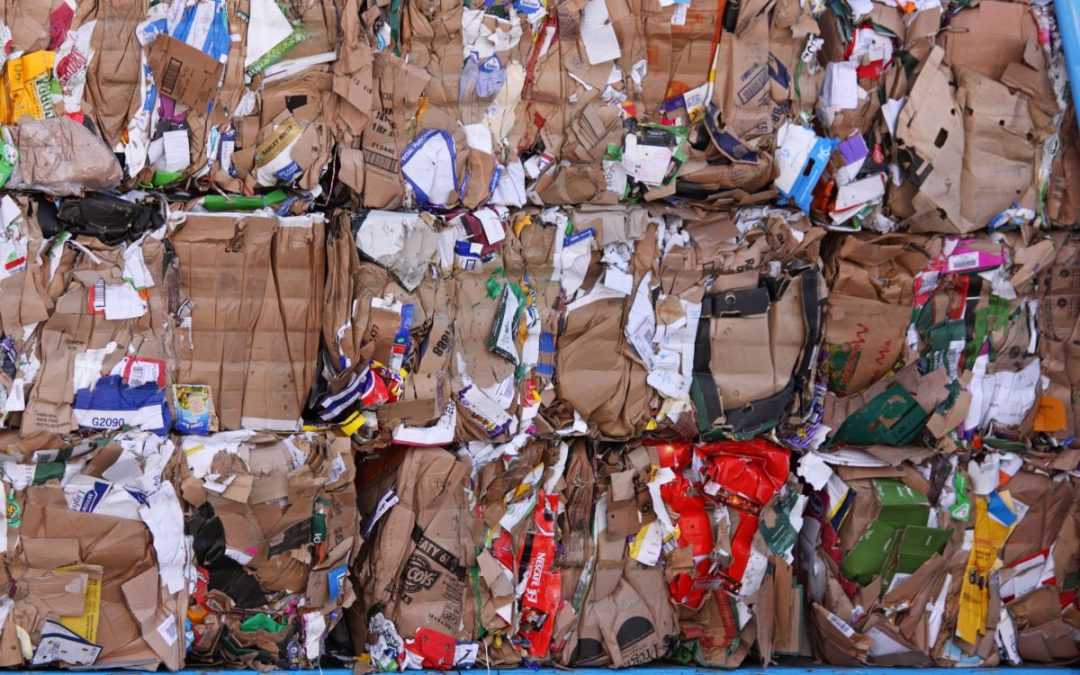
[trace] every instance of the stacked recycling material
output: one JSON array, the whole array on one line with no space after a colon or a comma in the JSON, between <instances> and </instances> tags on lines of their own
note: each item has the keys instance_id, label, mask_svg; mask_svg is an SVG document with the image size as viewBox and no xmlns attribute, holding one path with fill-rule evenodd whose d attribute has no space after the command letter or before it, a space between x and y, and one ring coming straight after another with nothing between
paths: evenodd
<instances>
[{"instance_id":1,"label":"stacked recycling material","mask_svg":"<svg viewBox=\"0 0 1080 675\"><path fill-rule=\"evenodd\" d=\"M18 0L0 9L0 488L9 526L0 533L0 667L301 669L347 664L362 672L509 666L628 667L657 662L727 667L805 657L840 666L956 666L1080 662L1080 138L1063 53L1052 0L529 0L457 3L349 0Z\"/></svg>"},{"instance_id":2,"label":"stacked recycling material","mask_svg":"<svg viewBox=\"0 0 1080 675\"><path fill-rule=\"evenodd\" d=\"M3 281L5 452L3 475L8 510L7 569L13 591L4 598L4 664L118 668L222 664L245 668L312 667L327 653L327 638L355 597L349 569L359 547L354 451L349 438L316 429L302 431L297 424L316 370L325 250L322 213L297 216L187 214L182 229L169 227L161 195L96 193L55 203L41 196L2 196L8 246L18 247Z\"/></svg>"}]
</instances>

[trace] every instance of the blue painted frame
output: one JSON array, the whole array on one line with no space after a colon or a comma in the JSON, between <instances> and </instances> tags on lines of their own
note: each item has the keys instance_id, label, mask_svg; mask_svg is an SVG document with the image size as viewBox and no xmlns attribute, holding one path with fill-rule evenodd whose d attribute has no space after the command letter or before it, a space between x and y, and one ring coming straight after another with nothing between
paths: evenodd
<instances>
[{"instance_id":1,"label":"blue painted frame","mask_svg":"<svg viewBox=\"0 0 1080 675\"><path fill-rule=\"evenodd\" d=\"M967 671L975 670L990 673L1001 672L1008 675L1027 673L1035 675L1072 675L1078 671L1068 667L1038 666L1006 666L991 668L904 668L882 667L838 667L809 663L801 666L785 665L768 667L744 667L728 670L662 664L618 670L607 668L585 668L563 669L544 667L533 670L526 668L494 669L477 668L468 670L444 671L406 671L415 674L434 675L441 672L460 673L464 675L496 672L502 675L613 675L617 673L631 673L635 675L708 675L719 672L742 675L831 675L879 674L894 675L901 672L922 675L956 675L960 670ZM256 670L204 669L183 669L176 675L266 675ZM354 670L342 668L331 668L318 670L279 670L271 672L301 675L353 675ZM2 671L6 673L25 673L29 675L55 674L79 672L75 670L35 670L31 671ZM109 671L87 671L104 673Z\"/></svg>"}]
</instances>

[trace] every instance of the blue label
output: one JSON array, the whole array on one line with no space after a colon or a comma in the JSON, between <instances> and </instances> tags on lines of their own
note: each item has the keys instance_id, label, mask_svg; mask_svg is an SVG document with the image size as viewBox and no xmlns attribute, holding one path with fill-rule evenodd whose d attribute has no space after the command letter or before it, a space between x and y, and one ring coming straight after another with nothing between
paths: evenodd
<instances>
[{"instance_id":1,"label":"blue label","mask_svg":"<svg viewBox=\"0 0 1080 675\"><path fill-rule=\"evenodd\" d=\"M290 162L290 164L275 172L274 175L281 180L287 182L291 182L297 178L302 172L301 168L294 162Z\"/></svg>"},{"instance_id":2,"label":"blue label","mask_svg":"<svg viewBox=\"0 0 1080 675\"><path fill-rule=\"evenodd\" d=\"M455 254L462 257L479 258L479 255L472 252L471 247L471 242L467 241L457 241L455 244Z\"/></svg>"},{"instance_id":3,"label":"blue label","mask_svg":"<svg viewBox=\"0 0 1080 675\"><path fill-rule=\"evenodd\" d=\"M586 239L595 237L596 235L594 228L589 228L578 232L574 232L564 238L564 246L570 246Z\"/></svg>"},{"instance_id":4,"label":"blue label","mask_svg":"<svg viewBox=\"0 0 1080 675\"><path fill-rule=\"evenodd\" d=\"M544 5L538 0L515 0L513 3L514 8L519 12L527 16L528 16L544 10Z\"/></svg>"},{"instance_id":5,"label":"blue label","mask_svg":"<svg viewBox=\"0 0 1080 675\"><path fill-rule=\"evenodd\" d=\"M80 504L79 505L78 511L89 513L93 513L110 488L110 484L96 480L92 489L84 493Z\"/></svg>"},{"instance_id":6,"label":"blue label","mask_svg":"<svg viewBox=\"0 0 1080 675\"><path fill-rule=\"evenodd\" d=\"M1017 514L1009 508L1009 507L996 491L990 494L988 498L988 512L992 517L1006 527L1011 527L1019 518Z\"/></svg>"},{"instance_id":7,"label":"blue label","mask_svg":"<svg viewBox=\"0 0 1080 675\"><path fill-rule=\"evenodd\" d=\"M148 495L144 491L128 487L124 487L125 491L136 501L141 505L145 506L149 506Z\"/></svg>"},{"instance_id":8,"label":"blue label","mask_svg":"<svg viewBox=\"0 0 1080 675\"><path fill-rule=\"evenodd\" d=\"M770 77L782 87L787 88L790 83L790 78L786 67L776 56L770 53L768 61L768 70Z\"/></svg>"},{"instance_id":9,"label":"blue label","mask_svg":"<svg viewBox=\"0 0 1080 675\"><path fill-rule=\"evenodd\" d=\"M348 565L342 565L331 570L328 574L328 587L330 599L332 603L336 603L342 595L343 589L343 584L348 574Z\"/></svg>"},{"instance_id":10,"label":"blue label","mask_svg":"<svg viewBox=\"0 0 1080 675\"><path fill-rule=\"evenodd\" d=\"M794 184L790 193L780 192L793 200L804 213L809 213L813 195L813 191L825 170L833 150L838 143L836 140L819 138L811 151L808 159L801 169L799 177ZM810 169L806 169L809 164Z\"/></svg>"},{"instance_id":11,"label":"blue label","mask_svg":"<svg viewBox=\"0 0 1080 675\"><path fill-rule=\"evenodd\" d=\"M401 161L402 175L405 180L412 188L418 203L422 207L429 205L439 207L444 205L432 204L429 196L412 179L405 171L405 166L421 147L436 136L441 137L451 154L449 165L454 186L459 186L455 165L456 157L453 139L447 131L439 129L428 129L415 138L406 148L402 155Z\"/></svg>"}]
</instances>

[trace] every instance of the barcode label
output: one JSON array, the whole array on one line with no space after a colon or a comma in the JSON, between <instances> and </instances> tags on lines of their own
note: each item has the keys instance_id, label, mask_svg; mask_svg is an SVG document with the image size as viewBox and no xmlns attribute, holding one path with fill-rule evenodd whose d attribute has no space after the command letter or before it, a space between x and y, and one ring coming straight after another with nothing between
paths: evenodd
<instances>
[{"instance_id":1,"label":"barcode label","mask_svg":"<svg viewBox=\"0 0 1080 675\"><path fill-rule=\"evenodd\" d=\"M165 94L170 95L174 92L182 65L180 60L171 57L169 63L162 78L161 89Z\"/></svg>"},{"instance_id":2,"label":"barcode label","mask_svg":"<svg viewBox=\"0 0 1080 675\"><path fill-rule=\"evenodd\" d=\"M158 383L160 372L159 364L153 361L133 360L131 364L129 379L129 386L136 387L149 383Z\"/></svg>"},{"instance_id":3,"label":"barcode label","mask_svg":"<svg viewBox=\"0 0 1080 675\"><path fill-rule=\"evenodd\" d=\"M170 616L163 621L157 628L157 631L169 646L172 646L176 641L178 637L175 617Z\"/></svg>"},{"instance_id":4,"label":"barcode label","mask_svg":"<svg viewBox=\"0 0 1080 675\"><path fill-rule=\"evenodd\" d=\"M399 161L391 156L380 154L370 150L366 150L363 152L366 163L378 169L392 173L398 173Z\"/></svg>"},{"instance_id":5,"label":"barcode label","mask_svg":"<svg viewBox=\"0 0 1080 675\"><path fill-rule=\"evenodd\" d=\"M976 250L952 255L949 257L948 262L949 271L962 271L979 267L979 254Z\"/></svg>"},{"instance_id":6,"label":"barcode label","mask_svg":"<svg viewBox=\"0 0 1080 675\"><path fill-rule=\"evenodd\" d=\"M827 617L828 621L848 637L852 637L856 632L843 620L834 614L828 612Z\"/></svg>"},{"instance_id":7,"label":"barcode label","mask_svg":"<svg viewBox=\"0 0 1080 675\"><path fill-rule=\"evenodd\" d=\"M92 308L92 313L97 314L102 314L105 312L106 300L105 302L106 284L104 279L98 279L95 283L93 289L94 292Z\"/></svg>"}]
</instances>

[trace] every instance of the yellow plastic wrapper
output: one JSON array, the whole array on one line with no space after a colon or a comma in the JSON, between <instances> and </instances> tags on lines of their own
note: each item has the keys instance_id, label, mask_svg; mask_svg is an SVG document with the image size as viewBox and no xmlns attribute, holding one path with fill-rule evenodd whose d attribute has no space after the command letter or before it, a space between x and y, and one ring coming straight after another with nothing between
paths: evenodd
<instances>
[{"instance_id":1,"label":"yellow plastic wrapper","mask_svg":"<svg viewBox=\"0 0 1080 675\"><path fill-rule=\"evenodd\" d=\"M5 124L13 124L24 115L29 115L37 119L53 118L58 115L54 102L54 95L59 95L59 86L52 75L56 52L48 51L36 51L8 61L5 65L2 81L4 95L0 97L0 119Z\"/></svg>"},{"instance_id":2,"label":"yellow plastic wrapper","mask_svg":"<svg viewBox=\"0 0 1080 675\"><path fill-rule=\"evenodd\" d=\"M975 644L979 635L986 633L986 619L989 603L989 573L998 562L998 554L1018 518L1008 493L1002 492L986 496L976 496L974 500L976 516L973 541L962 584L956 633L958 637L970 644ZM991 501L996 503L991 509Z\"/></svg>"}]
</instances>

